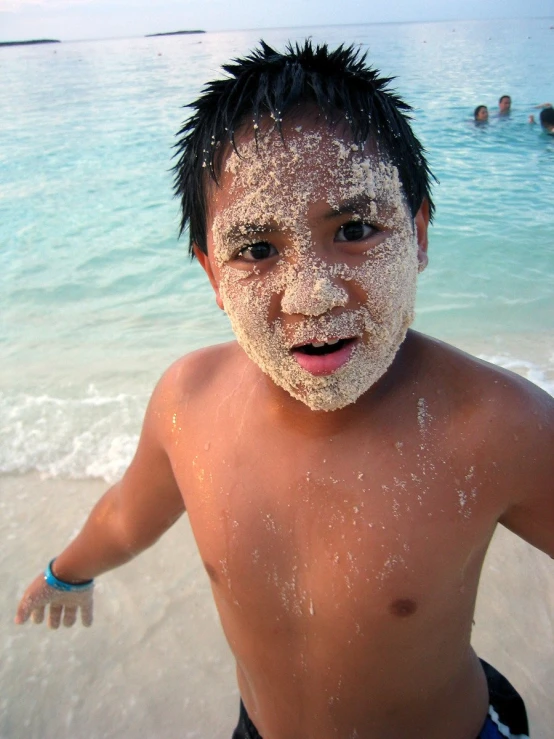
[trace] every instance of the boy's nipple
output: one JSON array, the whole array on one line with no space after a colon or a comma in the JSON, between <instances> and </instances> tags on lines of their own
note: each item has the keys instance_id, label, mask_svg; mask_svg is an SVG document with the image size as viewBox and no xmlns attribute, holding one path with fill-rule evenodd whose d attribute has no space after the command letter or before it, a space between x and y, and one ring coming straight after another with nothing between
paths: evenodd
<instances>
[{"instance_id":1,"label":"boy's nipple","mask_svg":"<svg viewBox=\"0 0 554 739\"><path fill-rule=\"evenodd\" d=\"M413 615L417 610L417 603L411 599L406 598L404 599L397 599L392 602L389 607L389 610L392 615L399 617L407 617Z\"/></svg>"}]
</instances>

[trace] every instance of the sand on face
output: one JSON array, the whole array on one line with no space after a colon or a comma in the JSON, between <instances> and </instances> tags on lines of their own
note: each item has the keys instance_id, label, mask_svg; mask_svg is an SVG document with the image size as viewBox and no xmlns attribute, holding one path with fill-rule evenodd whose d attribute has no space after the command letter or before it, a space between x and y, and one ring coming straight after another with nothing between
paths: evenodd
<instances>
[{"instance_id":1,"label":"sand on face","mask_svg":"<svg viewBox=\"0 0 554 739\"><path fill-rule=\"evenodd\" d=\"M3 586L0 679L0 737L69 739L76 736L135 739L230 738L238 717L238 699L233 660L220 628L208 581L185 516L156 545L127 566L101 577L97 584L95 622L90 630L80 626L51 632L44 627L12 624L17 602L29 580L60 550L83 522L88 511L107 486L101 481L40 480L38 476L0 477L1 532L0 575ZM505 674L524 697L529 711L533 739L551 739L554 720L554 570L551 560L499 526L485 564L475 618L474 645L478 653Z\"/></svg>"},{"instance_id":2,"label":"sand on face","mask_svg":"<svg viewBox=\"0 0 554 739\"><path fill-rule=\"evenodd\" d=\"M238 341L248 356L279 386L314 410L332 411L354 402L388 370L413 318L418 267L418 246L415 228L400 183L397 169L373 151L361 151L345 132L343 136L315 123L306 130L288 126L283 138L273 128L260 134L256 141L248 131L236 141L237 151L230 151L214 199L209 245L220 296ZM331 374L316 376L303 370L289 351L294 346L319 341L355 338L359 339L347 363ZM373 238L359 239L354 257L340 242L338 221L328 220L331 212L348 212L347 219L364 225ZM242 251L262 242L274 251L273 260L249 262ZM326 219L333 224L329 230L321 226ZM317 218L312 212L318 203Z\"/></svg>"}]
</instances>

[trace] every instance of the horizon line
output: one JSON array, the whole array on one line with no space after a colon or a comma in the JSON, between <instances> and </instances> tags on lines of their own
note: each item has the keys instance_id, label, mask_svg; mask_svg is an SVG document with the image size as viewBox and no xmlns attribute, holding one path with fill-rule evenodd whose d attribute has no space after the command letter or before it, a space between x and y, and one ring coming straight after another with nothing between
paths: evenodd
<instances>
[{"instance_id":1,"label":"horizon line","mask_svg":"<svg viewBox=\"0 0 554 739\"><path fill-rule=\"evenodd\" d=\"M436 23L458 23L520 20L543 20L554 19L554 15L549 16L530 16L502 17L498 16L487 18L469 18L422 20L387 21L313 24L296 26L278 26L247 28L213 29L205 29L202 35L225 33L259 31L268 31L292 29L337 27L387 25L416 24L420 25ZM56 39L59 43L122 40L127 40L143 38L162 37L176 35L180 32L168 32L144 33L128 36L107 36L97 37ZM7 44L25 44L31 42L35 39L14 40L16 41L0 39L0 43ZM554 25L549 28L554 30Z\"/></svg>"}]
</instances>

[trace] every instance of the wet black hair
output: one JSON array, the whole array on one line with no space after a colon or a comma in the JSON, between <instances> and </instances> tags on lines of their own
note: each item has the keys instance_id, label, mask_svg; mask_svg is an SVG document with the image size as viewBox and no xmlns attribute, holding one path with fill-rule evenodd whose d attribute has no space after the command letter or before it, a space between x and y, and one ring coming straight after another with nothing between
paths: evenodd
<instances>
[{"instance_id":1,"label":"wet black hair","mask_svg":"<svg viewBox=\"0 0 554 739\"><path fill-rule=\"evenodd\" d=\"M181 203L181 219L180 234L189 226L189 248L192 257L194 244L207 254L207 217L208 175L216 184L221 170L223 153L227 151L226 144L235 145L235 134L247 124L259 124L261 118L271 117L282 136L282 120L302 112L302 107L314 105L331 125L347 122L356 143L363 144L373 135L397 169L413 217L427 197L431 218L434 210L431 194L431 172L422 146L410 126L412 108L387 87L393 78L381 77L379 71L366 65L366 55L359 47L342 45L331 51L326 44L313 46L309 39L302 44L288 45L282 54L263 42L247 56L235 59L223 66L226 77L207 82L198 99L186 106L194 111L177 134L174 190Z\"/></svg>"},{"instance_id":2,"label":"wet black hair","mask_svg":"<svg viewBox=\"0 0 554 739\"><path fill-rule=\"evenodd\" d=\"M478 114L481 109L487 109L487 106L485 105L479 105L475 108L474 113L474 119L477 120L477 118Z\"/></svg>"},{"instance_id":3,"label":"wet black hair","mask_svg":"<svg viewBox=\"0 0 554 739\"><path fill-rule=\"evenodd\" d=\"M546 128L547 127L554 126L554 108L550 107L547 107L540 111L539 119L542 126Z\"/></svg>"}]
</instances>

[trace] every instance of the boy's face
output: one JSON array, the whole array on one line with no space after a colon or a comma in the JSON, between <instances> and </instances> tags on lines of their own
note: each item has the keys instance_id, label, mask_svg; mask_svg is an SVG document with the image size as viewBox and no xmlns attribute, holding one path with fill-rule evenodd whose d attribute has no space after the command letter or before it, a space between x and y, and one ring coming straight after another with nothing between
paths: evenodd
<instances>
[{"instance_id":1,"label":"boy's face","mask_svg":"<svg viewBox=\"0 0 554 739\"><path fill-rule=\"evenodd\" d=\"M405 201L396 169L373 150L359 150L344 129L334 133L321 125L303 121L284 126L284 141L276 131L260 131L257 148L252 134L236 137L238 154L229 147L218 187L212 185L208 222L208 256L195 250L215 289L218 305L228 313L236 338L248 356L279 386L313 410L333 411L355 402L387 371L413 319L417 274L426 264L428 208L426 202L413 221Z\"/></svg>"}]
</instances>

